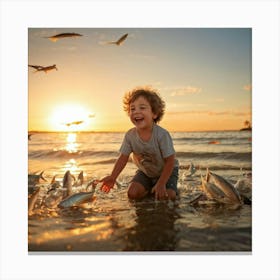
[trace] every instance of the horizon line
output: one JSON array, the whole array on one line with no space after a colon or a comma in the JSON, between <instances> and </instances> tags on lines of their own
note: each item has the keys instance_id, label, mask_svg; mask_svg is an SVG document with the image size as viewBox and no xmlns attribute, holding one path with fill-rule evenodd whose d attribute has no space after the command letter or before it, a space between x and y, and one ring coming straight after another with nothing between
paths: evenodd
<instances>
[{"instance_id":1,"label":"horizon line","mask_svg":"<svg viewBox=\"0 0 280 280\"><path fill-rule=\"evenodd\" d=\"M117 130L113 131L109 130L82 130L72 131L54 130L28 130L28 134L33 133L124 133L128 130ZM200 130L169 130L169 132L208 132L235 131L247 131L250 129L242 128L240 129L224 129Z\"/></svg>"}]
</instances>

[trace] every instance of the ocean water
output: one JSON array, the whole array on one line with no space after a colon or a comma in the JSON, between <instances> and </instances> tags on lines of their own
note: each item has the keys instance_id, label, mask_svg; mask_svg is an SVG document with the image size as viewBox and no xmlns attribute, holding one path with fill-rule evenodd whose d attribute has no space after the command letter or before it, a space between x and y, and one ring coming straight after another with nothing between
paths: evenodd
<instances>
[{"instance_id":1,"label":"ocean water","mask_svg":"<svg viewBox=\"0 0 280 280\"><path fill-rule=\"evenodd\" d=\"M38 174L43 171L43 175L47 182L42 180L34 186L28 186L29 195L40 185L40 192L33 210L28 216L28 246L29 252L143 252L151 251L196 252L251 252L252 240L252 206L245 204L236 209L224 205L207 202L194 206L189 202L201 192L201 175L205 176L207 168L216 174L220 175L233 184L241 180L245 189L252 189L251 173L252 169L252 136L251 131L218 131L216 132L175 132L171 133L176 151L176 155L180 165L178 187L180 194L175 202L155 201L153 197L148 197L138 201L130 201L127 197L127 184L137 169L130 161L117 180L119 184L112 189L110 193L106 194L100 191L97 186L94 201L81 206L64 209L56 207L48 207L44 204L51 181L55 175L56 180L62 182L64 174L68 170L77 178L79 173L83 171L86 183L93 179L99 179L111 173L116 157L125 133L33 133L28 142L28 174ZM190 177L188 169L192 162L196 168L196 173Z\"/></svg>"}]
</instances>

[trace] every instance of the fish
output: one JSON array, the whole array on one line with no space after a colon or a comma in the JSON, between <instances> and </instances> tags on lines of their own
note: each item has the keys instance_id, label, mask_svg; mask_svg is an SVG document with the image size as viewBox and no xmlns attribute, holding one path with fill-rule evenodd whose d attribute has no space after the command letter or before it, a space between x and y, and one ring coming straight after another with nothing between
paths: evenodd
<instances>
[{"instance_id":1,"label":"fish","mask_svg":"<svg viewBox=\"0 0 280 280\"><path fill-rule=\"evenodd\" d=\"M237 189L229 182L221 176L218 175L212 172L210 172L207 168L206 178L204 179L201 175L202 179L202 187L208 197L223 203L230 204L235 204L240 205L242 204L242 200L240 195Z\"/></svg>"},{"instance_id":2,"label":"fish","mask_svg":"<svg viewBox=\"0 0 280 280\"><path fill-rule=\"evenodd\" d=\"M35 185L39 183L41 178L43 180L46 181L47 181L43 176L43 172L45 171L43 171L39 174L28 174L28 185Z\"/></svg>"},{"instance_id":3,"label":"fish","mask_svg":"<svg viewBox=\"0 0 280 280\"><path fill-rule=\"evenodd\" d=\"M108 44L115 44L119 46L125 41L128 35L128 33L126 34L121 37L116 41L112 41L106 43Z\"/></svg>"},{"instance_id":4,"label":"fish","mask_svg":"<svg viewBox=\"0 0 280 280\"><path fill-rule=\"evenodd\" d=\"M224 192L220 189L214 184L207 181L201 176L202 188L203 191L208 199L213 199L219 202L224 203L225 203L225 196Z\"/></svg>"},{"instance_id":5,"label":"fish","mask_svg":"<svg viewBox=\"0 0 280 280\"><path fill-rule=\"evenodd\" d=\"M59 181L56 181L56 175L54 175L50 184L49 189L48 188L47 194L51 192L52 191L56 190L57 188L61 187L61 185Z\"/></svg>"},{"instance_id":6,"label":"fish","mask_svg":"<svg viewBox=\"0 0 280 280\"><path fill-rule=\"evenodd\" d=\"M55 42L60 39L64 38L73 37L79 37L83 36L82 34L74 33L62 33L52 36L48 37L44 37L47 38L53 42Z\"/></svg>"},{"instance_id":7,"label":"fish","mask_svg":"<svg viewBox=\"0 0 280 280\"><path fill-rule=\"evenodd\" d=\"M65 197L66 197L65 192L66 191L61 188L58 188L54 190L50 192L50 190L44 198L43 202L46 207L49 208L53 208L57 207L58 203Z\"/></svg>"},{"instance_id":8,"label":"fish","mask_svg":"<svg viewBox=\"0 0 280 280\"><path fill-rule=\"evenodd\" d=\"M196 169L192 162L191 162L190 166L188 170L189 172L189 176L192 176L196 171Z\"/></svg>"},{"instance_id":9,"label":"fish","mask_svg":"<svg viewBox=\"0 0 280 280\"><path fill-rule=\"evenodd\" d=\"M95 189L95 187L92 191L88 192L81 192L73 194L67 197L61 201L58 205L59 208L66 208L80 205L87 202L92 202L94 199L93 194L94 196Z\"/></svg>"},{"instance_id":10,"label":"fish","mask_svg":"<svg viewBox=\"0 0 280 280\"><path fill-rule=\"evenodd\" d=\"M94 178L93 179L89 181L86 187L86 189L87 191L90 187L92 191L93 191L100 182L98 179Z\"/></svg>"},{"instance_id":11,"label":"fish","mask_svg":"<svg viewBox=\"0 0 280 280\"><path fill-rule=\"evenodd\" d=\"M84 177L83 172L82 170L79 174L77 179L73 185L73 186L77 187L83 185L84 181Z\"/></svg>"},{"instance_id":12,"label":"fish","mask_svg":"<svg viewBox=\"0 0 280 280\"><path fill-rule=\"evenodd\" d=\"M67 196L72 195L73 191L72 192L72 187L75 180L75 177L71 174L69 170L65 172L63 179L63 189L64 187L67 191L66 194Z\"/></svg>"},{"instance_id":13,"label":"fish","mask_svg":"<svg viewBox=\"0 0 280 280\"><path fill-rule=\"evenodd\" d=\"M31 195L28 199L28 215L31 215L33 211L34 207L39 195L40 191L40 187L38 187Z\"/></svg>"}]
</instances>

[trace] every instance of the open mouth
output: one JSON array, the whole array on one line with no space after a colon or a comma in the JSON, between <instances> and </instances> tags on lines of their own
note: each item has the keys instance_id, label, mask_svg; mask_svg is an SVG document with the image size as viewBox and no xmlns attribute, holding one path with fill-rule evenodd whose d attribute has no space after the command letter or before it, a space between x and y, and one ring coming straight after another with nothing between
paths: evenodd
<instances>
[{"instance_id":1,"label":"open mouth","mask_svg":"<svg viewBox=\"0 0 280 280\"><path fill-rule=\"evenodd\" d=\"M139 123L145 119L142 117L137 117L133 119L135 120L134 121L137 123Z\"/></svg>"}]
</instances>

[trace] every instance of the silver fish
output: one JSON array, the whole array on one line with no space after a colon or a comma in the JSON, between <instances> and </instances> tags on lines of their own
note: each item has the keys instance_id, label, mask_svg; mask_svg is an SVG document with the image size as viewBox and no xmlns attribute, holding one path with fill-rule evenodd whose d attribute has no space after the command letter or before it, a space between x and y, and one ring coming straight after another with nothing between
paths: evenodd
<instances>
[{"instance_id":1,"label":"silver fish","mask_svg":"<svg viewBox=\"0 0 280 280\"><path fill-rule=\"evenodd\" d=\"M69 170L65 172L63 179L63 188L66 188L67 192L67 196L68 196L72 195L73 191L72 193L72 187L75 180L75 177L71 174Z\"/></svg>"},{"instance_id":2,"label":"silver fish","mask_svg":"<svg viewBox=\"0 0 280 280\"><path fill-rule=\"evenodd\" d=\"M192 162L191 163L188 170L189 172L189 176L192 176L196 171L196 169Z\"/></svg>"},{"instance_id":3,"label":"silver fish","mask_svg":"<svg viewBox=\"0 0 280 280\"><path fill-rule=\"evenodd\" d=\"M45 171L43 171L39 174L28 174L28 185L35 185L39 183L41 178L43 180L46 181L47 181L43 176L43 172Z\"/></svg>"},{"instance_id":4,"label":"silver fish","mask_svg":"<svg viewBox=\"0 0 280 280\"><path fill-rule=\"evenodd\" d=\"M83 36L83 35L76 33L62 33L52 36L48 37L44 37L47 38L52 41L55 42L60 39L70 37L78 37Z\"/></svg>"},{"instance_id":5,"label":"silver fish","mask_svg":"<svg viewBox=\"0 0 280 280\"><path fill-rule=\"evenodd\" d=\"M44 205L49 208L53 208L57 207L58 203L66 196L66 191L62 189L58 188L58 189L53 190L47 193L47 194L44 198Z\"/></svg>"},{"instance_id":6,"label":"silver fish","mask_svg":"<svg viewBox=\"0 0 280 280\"><path fill-rule=\"evenodd\" d=\"M50 184L49 188L47 192L47 194L51 192L52 191L56 190L56 189L61 187L61 185L59 181L56 181L56 175L54 175Z\"/></svg>"},{"instance_id":7,"label":"silver fish","mask_svg":"<svg viewBox=\"0 0 280 280\"><path fill-rule=\"evenodd\" d=\"M70 196L69 196L60 202L58 205L59 208L66 208L74 206L77 206L84 203L93 201L93 197L95 190L94 190L90 192L84 192L76 193Z\"/></svg>"},{"instance_id":8,"label":"silver fish","mask_svg":"<svg viewBox=\"0 0 280 280\"><path fill-rule=\"evenodd\" d=\"M84 177L83 172L82 170L79 174L77 179L73 185L73 186L78 187L78 186L82 186L84 182Z\"/></svg>"},{"instance_id":9,"label":"silver fish","mask_svg":"<svg viewBox=\"0 0 280 280\"><path fill-rule=\"evenodd\" d=\"M207 172L205 180L202 177L202 186L206 194L213 199L223 203L232 204L242 204L242 201L239 193L235 187L225 179L222 177L212 172L210 172L207 168Z\"/></svg>"},{"instance_id":10,"label":"silver fish","mask_svg":"<svg viewBox=\"0 0 280 280\"><path fill-rule=\"evenodd\" d=\"M208 199L213 199L219 202L224 203L225 203L225 197L224 192L215 185L215 184L208 182L201 176L202 188L203 191L206 195Z\"/></svg>"},{"instance_id":11,"label":"silver fish","mask_svg":"<svg viewBox=\"0 0 280 280\"><path fill-rule=\"evenodd\" d=\"M28 199L28 214L31 215L34 208L36 202L38 198L40 190L40 187L38 187L31 195Z\"/></svg>"}]
</instances>

